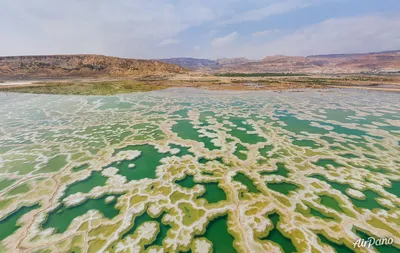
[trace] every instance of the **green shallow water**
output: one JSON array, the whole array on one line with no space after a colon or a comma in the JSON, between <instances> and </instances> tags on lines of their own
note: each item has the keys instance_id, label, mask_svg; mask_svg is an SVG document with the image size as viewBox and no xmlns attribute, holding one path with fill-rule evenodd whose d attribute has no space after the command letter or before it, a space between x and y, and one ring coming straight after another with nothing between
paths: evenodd
<instances>
[{"instance_id":1,"label":"green shallow water","mask_svg":"<svg viewBox=\"0 0 400 253\"><path fill-rule=\"evenodd\" d=\"M34 205L32 206L25 206L21 207L17 210L10 214L6 217L1 220L0 221L0 241L4 240L6 238L14 233L17 229L21 227L18 223L18 220L24 215L28 213L33 210L37 209L40 205Z\"/></svg>"},{"instance_id":2,"label":"green shallow water","mask_svg":"<svg viewBox=\"0 0 400 253\"><path fill-rule=\"evenodd\" d=\"M268 234L266 237L260 239L263 240L268 240L272 241L280 246L284 253L292 253L297 252L297 251L291 240L283 235L278 229L278 223L280 219L279 214L275 213L273 213L268 216L268 217L271 221L274 227Z\"/></svg>"},{"instance_id":3,"label":"green shallow water","mask_svg":"<svg viewBox=\"0 0 400 253\"><path fill-rule=\"evenodd\" d=\"M163 241L165 238L169 229L171 228L168 224L164 224L162 221L162 215L156 218L152 218L146 211L144 213L135 217L133 222L133 226L126 232L122 235L122 239L130 235L133 235L136 231L138 227L139 227L146 222L155 221L159 224L159 231L156 236L153 242L147 245L146 246L145 248L152 246L161 246L163 245Z\"/></svg>"},{"instance_id":4,"label":"green shallow water","mask_svg":"<svg viewBox=\"0 0 400 253\"><path fill-rule=\"evenodd\" d=\"M320 203L325 206L334 210L340 213L344 213L344 211L337 200L336 199L332 197L327 195L324 195L320 197Z\"/></svg>"},{"instance_id":5,"label":"green shallow water","mask_svg":"<svg viewBox=\"0 0 400 253\"><path fill-rule=\"evenodd\" d=\"M213 245L213 252L218 253L233 253L237 252L233 246L234 237L228 232L227 216L222 216L214 219L209 223L206 229L206 233L200 237L204 237L210 241Z\"/></svg>"},{"instance_id":6,"label":"green shallow water","mask_svg":"<svg viewBox=\"0 0 400 253\"><path fill-rule=\"evenodd\" d=\"M247 187L248 191L248 192L253 193L260 193L260 191L259 191L254 183L249 177L242 173L237 173L233 178L233 180L241 183Z\"/></svg>"},{"instance_id":7,"label":"green shallow water","mask_svg":"<svg viewBox=\"0 0 400 253\"><path fill-rule=\"evenodd\" d=\"M249 134L248 131L254 131L254 129L251 125L247 123L247 124L244 123L245 119L243 118L236 117L232 117L228 120L236 126L234 127L229 126L231 125L227 125L225 126L229 129L228 133L234 137L238 138L239 139L244 143L252 144L256 144L260 142L265 142L266 140L265 138L261 137L256 134Z\"/></svg>"},{"instance_id":8,"label":"green shallow water","mask_svg":"<svg viewBox=\"0 0 400 253\"><path fill-rule=\"evenodd\" d=\"M128 181L144 179L145 178L156 178L156 169L161 163L161 159L167 157L167 155L159 152L151 145L142 145L138 146L127 146L126 148L115 151L117 153L121 151L139 151L141 152L140 156L131 161L126 160L122 161L116 162L111 163L108 167L114 167L118 168L120 174L126 177ZM129 167L130 164L135 164L134 168ZM149 156L152 159L148 159Z\"/></svg>"},{"instance_id":9,"label":"green shallow water","mask_svg":"<svg viewBox=\"0 0 400 253\"><path fill-rule=\"evenodd\" d=\"M107 180L107 178L103 176L100 172L93 172L88 178L81 181L76 182L68 186L68 187L64 194L63 198L69 197L68 196L79 192L83 193L87 193L91 191L94 187L100 186L104 186Z\"/></svg>"},{"instance_id":10,"label":"green shallow water","mask_svg":"<svg viewBox=\"0 0 400 253\"><path fill-rule=\"evenodd\" d=\"M179 137L183 139L191 140L195 140L199 142L204 144L204 147L210 150L220 149L212 142L212 139L208 137L203 136L205 137L200 136L200 133L194 128L193 124L188 121L184 121L182 120L177 122L177 124L172 127L172 131L178 134Z\"/></svg>"},{"instance_id":11,"label":"green shallow water","mask_svg":"<svg viewBox=\"0 0 400 253\"><path fill-rule=\"evenodd\" d=\"M325 182L332 186L332 188L337 190L339 191L344 195L348 197L352 203L354 205L359 208L363 208L371 210L376 209L387 209L387 208L379 204L376 199L381 197L379 194L374 191L368 189L361 192L366 196L365 200L362 200L354 198L350 196L346 193L346 188L352 188L348 185L340 184L341 183L332 182L326 179L326 178L319 175L313 175L312 177Z\"/></svg>"},{"instance_id":12,"label":"green shallow water","mask_svg":"<svg viewBox=\"0 0 400 253\"><path fill-rule=\"evenodd\" d=\"M247 158L247 153L248 149L244 146L241 144L237 144L236 147L236 149L234 153L235 156L242 160L246 160Z\"/></svg>"},{"instance_id":13,"label":"green shallow water","mask_svg":"<svg viewBox=\"0 0 400 253\"><path fill-rule=\"evenodd\" d=\"M273 172L265 171L260 172L260 175L270 175L274 174L275 175L279 175L283 177L288 177L288 175L290 172L285 166L283 163L277 163L276 166L277 166L277 170Z\"/></svg>"},{"instance_id":14,"label":"green shallow water","mask_svg":"<svg viewBox=\"0 0 400 253\"><path fill-rule=\"evenodd\" d=\"M159 246L166 252L178 252L193 248L194 239L206 237L213 245L214 252L235 252L233 242L248 252L257 251L250 246L259 241L247 225L261 224L267 209L285 216L269 216L275 226L263 240L263 244L279 244L285 252L295 252L293 242L298 242L295 232L288 238L277 226L278 220L281 229L291 228L305 231L321 241L301 241L311 247L325 244L340 252L347 252L346 247L322 237L329 234L328 224L338 231L344 231L349 227L369 227L373 232L382 231L400 240L396 234L397 222L394 218L400 203L400 173L395 165L400 164L400 106L397 93L388 93L342 90L287 92L214 92L192 89L174 89L162 91L108 96L59 96L0 93L0 132L7 134L0 137L0 209L3 219L3 241L21 227L33 241L16 239L0 246L0 251L10 252L22 243L28 252L39 248L49 252L98 252L102 247L120 249L130 248L128 235L135 235L140 224L150 221L157 221L161 229L154 242L144 246L146 250ZM100 215L91 218L96 227L82 226L79 232L72 230L71 223L89 212L96 209ZM64 203L65 197L73 197L77 193L83 193L84 198L80 204L68 208ZM46 203L43 207L36 206L38 214L30 218L27 208L15 209L27 203ZM355 199L347 194L346 189L363 189L366 200ZM127 225L126 216L138 210L147 210ZM120 157L127 151L137 151L141 154L133 159ZM94 234L81 246L79 236L85 233ZM373 211L373 219L356 220L369 211ZM42 230L54 227L55 234L44 234ZM341 233L346 242L353 240L352 235ZM317 232L313 229L313 221L322 224ZM201 195L195 190L197 184L205 188ZM109 203L104 202L107 196L119 197ZM151 218L147 212L154 213L163 213L157 218ZM344 225L338 214L349 217ZM380 205L377 198L383 198L387 207ZM236 224L239 213L242 224ZM168 225L161 222L161 217L167 220ZM24 215L24 223L17 222ZM143 245L141 240L135 245Z\"/></svg>"},{"instance_id":15,"label":"green shallow water","mask_svg":"<svg viewBox=\"0 0 400 253\"><path fill-rule=\"evenodd\" d=\"M51 212L44 223L42 225L42 229L54 228L56 233L61 233L65 232L71 223L75 218L87 213L90 210L96 210L100 212L104 217L110 219L118 215L119 211L114 207L117 201L117 197L109 203L104 202L108 196L104 196L97 199L90 199L76 206L71 207L67 207L63 205Z\"/></svg>"},{"instance_id":16,"label":"green shallow water","mask_svg":"<svg viewBox=\"0 0 400 253\"><path fill-rule=\"evenodd\" d=\"M289 183L284 182L280 183L267 183L267 187L274 191L278 192L285 195L289 195L291 192L296 191L299 187L296 185Z\"/></svg>"},{"instance_id":17,"label":"green shallow water","mask_svg":"<svg viewBox=\"0 0 400 253\"><path fill-rule=\"evenodd\" d=\"M350 249L346 246L345 245L336 243L328 239L324 236L320 234L319 233L318 238L323 244L326 244L333 248L336 253L353 253L356 252Z\"/></svg>"},{"instance_id":18,"label":"green shallow water","mask_svg":"<svg viewBox=\"0 0 400 253\"><path fill-rule=\"evenodd\" d=\"M209 204L218 203L219 201L226 200L226 194L223 189L221 189L218 185L218 183L209 182L203 183L196 183L193 176L187 175L184 179L174 182L177 184L183 187L188 188L192 188L197 184L203 185L204 186L206 191L198 198L205 198Z\"/></svg>"}]
</instances>

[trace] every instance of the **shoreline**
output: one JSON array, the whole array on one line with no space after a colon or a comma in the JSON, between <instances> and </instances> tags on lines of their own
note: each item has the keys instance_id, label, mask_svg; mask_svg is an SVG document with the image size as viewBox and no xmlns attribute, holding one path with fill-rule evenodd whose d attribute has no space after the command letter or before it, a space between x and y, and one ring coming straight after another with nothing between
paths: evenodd
<instances>
[{"instance_id":1,"label":"shoreline","mask_svg":"<svg viewBox=\"0 0 400 253\"><path fill-rule=\"evenodd\" d=\"M190 73L189 75L179 75L167 77L138 77L134 79L98 78L86 78L27 80L10 80L0 83L0 92L9 92L43 94L80 95L112 95L139 92L162 90L169 88L195 88L213 91L280 91L293 90L316 89L353 89L394 92L400 92L400 76L385 76L381 77L371 76L334 76L336 77L315 75L305 76L253 77L223 77L205 74Z\"/></svg>"}]
</instances>

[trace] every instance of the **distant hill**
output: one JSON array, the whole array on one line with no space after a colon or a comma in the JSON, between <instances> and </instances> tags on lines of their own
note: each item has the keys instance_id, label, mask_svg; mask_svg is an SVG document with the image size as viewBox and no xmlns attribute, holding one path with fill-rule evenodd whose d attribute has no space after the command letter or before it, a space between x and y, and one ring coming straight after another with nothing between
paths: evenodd
<instances>
[{"instance_id":1,"label":"distant hill","mask_svg":"<svg viewBox=\"0 0 400 253\"><path fill-rule=\"evenodd\" d=\"M259 61L253 61L246 63L222 67L221 71L226 72L281 72L304 73L329 73L333 74L338 73L350 73L373 72L377 73L381 72L385 73L396 72L400 72L400 51L387 51L382 52L359 54L342 54L320 55L316 55L304 57L300 56L284 56L280 55L276 56L269 56Z\"/></svg>"},{"instance_id":2,"label":"distant hill","mask_svg":"<svg viewBox=\"0 0 400 253\"><path fill-rule=\"evenodd\" d=\"M157 60L165 63L174 64L182 67L185 68L193 70L208 69L210 70L215 69L219 69L222 67L221 66L217 61L205 59L187 58L184 57L180 58L159 59Z\"/></svg>"},{"instance_id":3,"label":"distant hill","mask_svg":"<svg viewBox=\"0 0 400 253\"><path fill-rule=\"evenodd\" d=\"M121 58L98 55L46 55L44 56L18 56L0 57L0 79L18 79L41 78L61 78L84 77L126 77L175 74L185 71L182 67L162 62L151 60L142 60Z\"/></svg>"},{"instance_id":4,"label":"distant hill","mask_svg":"<svg viewBox=\"0 0 400 253\"><path fill-rule=\"evenodd\" d=\"M246 58L241 57L239 58L229 58L217 59L218 64L222 66L228 66L232 65L245 64L250 62L251 61Z\"/></svg>"},{"instance_id":5,"label":"distant hill","mask_svg":"<svg viewBox=\"0 0 400 253\"><path fill-rule=\"evenodd\" d=\"M194 70L219 70L224 67L229 66L235 66L240 64L244 64L249 62L251 61L245 58L226 58L214 60L204 59L191 58L187 58L183 57L184 58L177 58L159 59L156 60L177 65L187 69Z\"/></svg>"},{"instance_id":6,"label":"distant hill","mask_svg":"<svg viewBox=\"0 0 400 253\"><path fill-rule=\"evenodd\" d=\"M396 51L389 51L359 54L340 54L314 55L305 57L301 56L286 56L282 55L268 56L259 61L249 60L245 58L229 58L214 60L188 58L183 58L163 59L162 61L175 64L193 70L199 70L217 72L241 72L245 73L254 72L266 72L277 73L281 72L304 73L326 73L330 74L341 73L359 73L363 72L376 73L400 72L400 50Z\"/></svg>"},{"instance_id":7,"label":"distant hill","mask_svg":"<svg viewBox=\"0 0 400 253\"><path fill-rule=\"evenodd\" d=\"M313 55L307 57L311 58L344 58L353 57L370 55L383 54L395 54L400 53L400 50L393 50L391 51L374 52L370 53L362 53L344 54L335 54L317 55Z\"/></svg>"}]
</instances>

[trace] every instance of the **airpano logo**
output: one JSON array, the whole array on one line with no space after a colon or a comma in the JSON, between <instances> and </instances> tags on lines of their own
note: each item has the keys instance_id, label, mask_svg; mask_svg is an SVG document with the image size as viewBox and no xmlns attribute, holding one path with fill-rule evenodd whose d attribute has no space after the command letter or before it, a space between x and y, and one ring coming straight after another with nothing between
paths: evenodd
<instances>
[{"instance_id":1,"label":"airpano logo","mask_svg":"<svg viewBox=\"0 0 400 253\"><path fill-rule=\"evenodd\" d=\"M391 245L393 244L393 238L378 238L378 239L371 237L370 236L367 240L361 239L361 238L354 242L353 245L354 248L369 248L372 246Z\"/></svg>"}]
</instances>

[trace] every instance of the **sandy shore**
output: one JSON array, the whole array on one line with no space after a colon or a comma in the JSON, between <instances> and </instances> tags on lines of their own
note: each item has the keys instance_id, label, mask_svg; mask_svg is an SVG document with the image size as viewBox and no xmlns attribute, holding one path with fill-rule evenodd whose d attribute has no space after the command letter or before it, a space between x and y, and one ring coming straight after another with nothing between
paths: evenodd
<instances>
[{"instance_id":1,"label":"sandy shore","mask_svg":"<svg viewBox=\"0 0 400 253\"><path fill-rule=\"evenodd\" d=\"M27 85L31 85L35 83L36 82L38 81L6 81L4 82L0 82L0 86L9 86L11 87L16 86Z\"/></svg>"}]
</instances>

